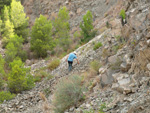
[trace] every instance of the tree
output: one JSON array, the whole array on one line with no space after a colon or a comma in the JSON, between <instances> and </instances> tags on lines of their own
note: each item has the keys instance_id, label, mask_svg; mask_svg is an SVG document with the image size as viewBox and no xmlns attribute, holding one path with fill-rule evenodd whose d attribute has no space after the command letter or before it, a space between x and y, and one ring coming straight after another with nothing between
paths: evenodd
<instances>
[{"instance_id":1,"label":"tree","mask_svg":"<svg viewBox=\"0 0 150 113\"><path fill-rule=\"evenodd\" d=\"M89 11L87 11L86 15L83 16L83 22L80 23L80 27L82 31L81 32L82 37L83 35L83 39L81 39L81 42L87 42L93 37L96 35L96 31L93 30L94 28L92 24L93 22L93 17L91 12Z\"/></svg>"},{"instance_id":2,"label":"tree","mask_svg":"<svg viewBox=\"0 0 150 113\"><path fill-rule=\"evenodd\" d=\"M5 59L8 64L13 61L13 58L14 60L17 54L17 49L14 45L13 43L8 43L6 47L5 55Z\"/></svg>"},{"instance_id":3,"label":"tree","mask_svg":"<svg viewBox=\"0 0 150 113\"><path fill-rule=\"evenodd\" d=\"M26 42L27 40L27 38L29 34L28 23L28 18L26 18L26 14L24 12L24 8L21 4L20 1L12 0L10 12L11 18L11 20L14 26L15 32L18 36L22 36L25 40Z\"/></svg>"},{"instance_id":4,"label":"tree","mask_svg":"<svg viewBox=\"0 0 150 113\"><path fill-rule=\"evenodd\" d=\"M17 36L19 35L13 35L15 36L10 39L9 38L9 42L6 47L5 58L5 60L8 62L6 63L12 62L17 56L20 57L24 62L26 58L26 55L24 51L22 49L23 45L22 44L24 40L22 39L24 38Z\"/></svg>"},{"instance_id":5,"label":"tree","mask_svg":"<svg viewBox=\"0 0 150 113\"><path fill-rule=\"evenodd\" d=\"M40 17L35 20L35 23L33 27L32 26L31 37L31 49L36 55L36 56L40 57L44 57L47 56L47 52L48 50L52 50L54 46L54 42L52 40L52 35L51 37L52 31L52 25L50 20L46 20L48 19L42 15L40 15Z\"/></svg>"},{"instance_id":6,"label":"tree","mask_svg":"<svg viewBox=\"0 0 150 113\"><path fill-rule=\"evenodd\" d=\"M19 93L24 90L27 90L33 87L34 85L33 79L32 75L29 74L30 68L25 68L24 65L20 59L15 59L11 64L10 62L11 72L9 73L8 82L8 87L10 91L10 92L15 93Z\"/></svg>"},{"instance_id":7,"label":"tree","mask_svg":"<svg viewBox=\"0 0 150 113\"><path fill-rule=\"evenodd\" d=\"M4 20L3 18L4 22L4 24L3 35L2 33L3 38L2 43L3 41L3 46L4 48L7 44L9 39L13 37L14 35L14 27L13 23L10 22L9 13L9 9L6 5L4 8Z\"/></svg>"},{"instance_id":8,"label":"tree","mask_svg":"<svg viewBox=\"0 0 150 113\"><path fill-rule=\"evenodd\" d=\"M66 7L62 7L64 8L60 8L58 15L59 16L55 19L54 23L55 31L56 32L55 35L56 37L59 41L60 46L63 47L64 51L65 50L69 47L70 40L69 39L69 34L70 26L68 20L69 22L69 12Z\"/></svg>"}]
</instances>

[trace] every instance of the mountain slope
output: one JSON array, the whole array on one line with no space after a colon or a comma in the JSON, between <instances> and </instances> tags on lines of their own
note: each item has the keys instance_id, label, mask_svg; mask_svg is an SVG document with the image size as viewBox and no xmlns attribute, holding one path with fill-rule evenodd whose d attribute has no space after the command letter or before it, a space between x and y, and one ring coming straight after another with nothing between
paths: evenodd
<instances>
[{"instance_id":1,"label":"mountain slope","mask_svg":"<svg viewBox=\"0 0 150 113\"><path fill-rule=\"evenodd\" d=\"M90 61L96 59L103 64L99 71L99 75L96 75L99 79L95 85L85 101L80 105L77 108L73 106L65 112L68 113L76 113L81 112L85 110L89 111L93 109L98 112L101 104L106 103L106 109L103 111L110 113L149 113L150 109L150 74L150 11L150 1L146 0L134 0L124 1L120 1L106 13L106 17L101 19L98 22L97 27L101 29L102 34L96 37L92 40L86 44L82 46L76 50L80 64L78 65L74 62L74 68L72 72L68 73L67 69L66 56L62 59L59 67L51 72L51 74L56 76L50 80L44 80L36 85L31 91L23 92L23 94L18 94L16 98L8 102L4 102L4 103L0 105L0 112L5 112L9 113L14 112L31 113L44 112L43 107L44 101L39 97L39 93L45 89L49 88L51 93L48 98L48 102L51 103L56 84L59 83L60 79L66 76L70 76L75 73L79 74L87 71ZM127 24L124 26L121 25L121 20L118 15L123 7L126 11ZM100 42L104 45L96 50L93 50L94 43ZM37 65L45 64L46 66L46 61L40 61ZM106 28L106 22L108 22L110 26ZM32 69L36 69L36 65L32 68ZM53 111L47 111L51 113Z\"/></svg>"}]
</instances>

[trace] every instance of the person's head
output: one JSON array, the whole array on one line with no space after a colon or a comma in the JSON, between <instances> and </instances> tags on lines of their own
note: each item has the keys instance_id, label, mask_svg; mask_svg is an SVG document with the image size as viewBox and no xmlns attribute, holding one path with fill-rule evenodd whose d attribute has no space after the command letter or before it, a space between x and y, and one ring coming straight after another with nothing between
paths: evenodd
<instances>
[{"instance_id":1,"label":"person's head","mask_svg":"<svg viewBox=\"0 0 150 113\"><path fill-rule=\"evenodd\" d=\"M76 55L77 55L76 51L72 52Z\"/></svg>"}]
</instances>

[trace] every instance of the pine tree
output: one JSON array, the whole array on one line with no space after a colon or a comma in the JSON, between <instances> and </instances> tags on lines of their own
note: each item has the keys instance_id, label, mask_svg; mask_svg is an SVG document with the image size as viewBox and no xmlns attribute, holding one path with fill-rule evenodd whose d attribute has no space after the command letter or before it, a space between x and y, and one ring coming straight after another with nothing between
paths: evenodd
<instances>
[{"instance_id":1,"label":"pine tree","mask_svg":"<svg viewBox=\"0 0 150 113\"><path fill-rule=\"evenodd\" d=\"M94 28L92 24L93 22L93 17L91 12L89 11L87 11L86 15L83 16L83 22L80 23L80 27L82 31L81 32L81 33L83 37L83 39L81 39L81 42L87 42L93 37L96 35L96 31L93 30L93 28Z\"/></svg>"},{"instance_id":2,"label":"pine tree","mask_svg":"<svg viewBox=\"0 0 150 113\"><path fill-rule=\"evenodd\" d=\"M3 40L2 40L4 48L6 46L10 38L12 38L14 35L14 27L13 23L10 22L9 13L9 9L6 5L4 8L4 20L3 18L4 22L4 27L2 37L3 35Z\"/></svg>"},{"instance_id":3,"label":"pine tree","mask_svg":"<svg viewBox=\"0 0 150 113\"><path fill-rule=\"evenodd\" d=\"M56 37L59 41L60 46L63 47L64 51L65 50L69 47L70 40L69 39L69 32L70 28L69 21L69 13L66 7L61 7L63 8L60 8L58 15L59 16L55 19L54 23L55 33L56 31L55 35Z\"/></svg>"},{"instance_id":4,"label":"pine tree","mask_svg":"<svg viewBox=\"0 0 150 113\"><path fill-rule=\"evenodd\" d=\"M9 73L8 82L8 87L10 91L10 92L15 93L19 93L24 90L27 90L33 87L34 85L34 83L32 75L29 74L30 69L29 68L25 68L24 65L20 59L15 59L11 64L10 62L11 72Z\"/></svg>"},{"instance_id":5,"label":"pine tree","mask_svg":"<svg viewBox=\"0 0 150 113\"><path fill-rule=\"evenodd\" d=\"M27 40L27 38L29 34L28 23L28 18L26 18L26 14L24 12L24 8L21 4L20 1L12 0L10 12L11 18L11 20L14 26L15 32L18 36L22 36L25 40L26 42Z\"/></svg>"},{"instance_id":6,"label":"pine tree","mask_svg":"<svg viewBox=\"0 0 150 113\"><path fill-rule=\"evenodd\" d=\"M35 23L33 27L32 26L31 37L31 49L36 55L36 56L40 57L44 57L47 56L47 52L48 50L52 50L52 49L54 46L54 42L52 40L52 25L50 20L46 20L48 19L42 15L40 15L40 17L35 20Z\"/></svg>"}]
</instances>

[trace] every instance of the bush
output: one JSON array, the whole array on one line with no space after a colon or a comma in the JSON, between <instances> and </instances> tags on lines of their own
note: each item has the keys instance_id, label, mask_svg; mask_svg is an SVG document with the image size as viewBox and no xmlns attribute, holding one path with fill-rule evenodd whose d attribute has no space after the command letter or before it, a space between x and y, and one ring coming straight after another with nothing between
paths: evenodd
<instances>
[{"instance_id":1,"label":"bush","mask_svg":"<svg viewBox=\"0 0 150 113\"><path fill-rule=\"evenodd\" d=\"M99 42L95 44L93 48L93 50L97 50L97 49L103 45L101 44L103 43Z\"/></svg>"},{"instance_id":2,"label":"bush","mask_svg":"<svg viewBox=\"0 0 150 113\"><path fill-rule=\"evenodd\" d=\"M35 82L39 82L44 78L48 76L48 73L42 70L39 71L35 74L34 79Z\"/></svg>"},{"instance_id":3,"label":"bush","mask_svg":"<svg viewBox=\"0 0 150 113\"><path fill-rule=\"evenodd\" d=\"M56 58L55 60L54 58L53 62L52 60L48 66L48 69L53 70L59 66L60 64L60 60Z\"/></svg>"},{"instance_id":4,"label":"bush","mask_svg":"<svg viewBox=\"0 0 150 113\"><path fill-rule=\"evenodd\" d=\"M120 17L121 15L122 19L125 19L126 17L125 10L123 8L120 12Z\"/></svg>"},{"instance_id":5,"label":"bush","mask_svg":"<svg viewBox=\"0 0 150 113\"><path fill-rule=\"evenodd\" d=\"M98 73L99 71L99 69L101 66L100 62L96 60L92 61L90 64L90 68Z\"/></svg>"},{"instance_id":6,"label":"bush","mask_svg":"<svg viewBox=\"0 0 150 113\"><path fill-rule=\"evenodd\" d=\"M24 65L20 59L15 59L11 64L10 62L11 72L9 73L8 82L8 87L10 91L10 92L15 93L20 93L21 91L31 89L34 85L34 83L32 75L29 74L30 69L29 68L25 68Z\"/></svg>"},{"instance_id":7,"label":"bush","mask_svg":"<svg viewBox=\"0 0 150 113\"><path fill-rule=\"evenodd\" d=\"M53 104L55 108L54 109L55 112L58 113L64 113L65 110L71 106L75 105L80 101L83 99L84 99L83 91L84 89L82 85L81 86L82 79L81 77L74 75L75 76L70 76L70 77L66 79L67 78L62 79L56 87L56 91L54 93L54 99Z\"/></svg>"},{"instance_id":8,"label":"bush","mask_svg":"<svg viewBox=\"0 0 150 113\"><path fill-rule=\"evenodd\" d=\"M0 94L0 103L3 103L4 100L9 100L15 97L15 94L10 94L12 93L8 92L1 91Z\"/></svg>"}]
</instances>

